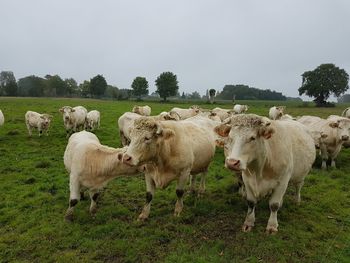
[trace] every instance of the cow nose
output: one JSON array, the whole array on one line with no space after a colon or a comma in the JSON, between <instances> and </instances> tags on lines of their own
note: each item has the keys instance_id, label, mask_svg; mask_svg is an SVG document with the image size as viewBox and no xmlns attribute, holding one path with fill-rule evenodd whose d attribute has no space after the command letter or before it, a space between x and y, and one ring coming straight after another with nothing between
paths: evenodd
<instances>
[{"instance_id":1,"label":"cow nose","mask_svg":"<svg viewBox=\"0 0 350 263\"><path fill-rule=\"evenodd\" d=\"M67 120L70 118L67 116L64 118Z\"/></svg>"},{"instance_id":2,"label":"cow nose","mask_svg":"<svg viewBox=\"0 0 350 263\"><path fill-rule=\"evenodd\" d=\"M227 159L226 162L227 165L229 169L235 170L239 170L240 168L240 160L238 160L230 158L231 159Z\"/></svg>"},{"instance_id":3,"label":"cow nose","mask_svg":"<svg viewBox=\"0 0 350 263\"><path fill-rule=\"evenodd\" d=\"M341 139L344 141L347 141L349 138L349 136L347 135L343 135Z\"/></svg>"},{"instance_id":4,"label":"cow nose","mask_svg":"<svg viewBox=\"0 0 350 263\"><path fill-rule=\"evenodd\" d=\"M124 154L123 158L123 162L126 163L130 163L132 159L132 157L127 154Z\"/></svg>"}]
</instances>

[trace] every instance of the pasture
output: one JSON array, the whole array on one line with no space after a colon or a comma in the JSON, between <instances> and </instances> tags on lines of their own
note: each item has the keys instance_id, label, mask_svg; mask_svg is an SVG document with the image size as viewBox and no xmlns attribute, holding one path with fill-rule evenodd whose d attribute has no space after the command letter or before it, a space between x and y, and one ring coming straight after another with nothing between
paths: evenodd
<instances>
[{"instance_id":1,"label":"pasture","mask_svg":"<svg viewBox=\"0 0 350 263\"><path fill-rule=\"evenodd\" d=\"M143 176L123 177L110 182L98 201L98 211L93 219L88 212L90 201L82 201L76 206L74 223L63 221L68 204L69 195L68 176L63 164L63 155L67 141L61 114L57 111L61 106L68 105L72 106L83 105L89 110L96 109L101 112L101 128L96 133L102 143L114 147L120 146L116 119L126 111L130 111L136 102L41 98L0 98L0 108L5 116L5 123L0 130L0 262L194 262L350 262L350 149L342 150L337 160L338 169L320 170L320 161L318 157L310 175L305 179L300 207L295 203L292 195L293 189L289 189L285 196L283 206L279 213L279 232L271 237L264 233L269 214L267 199L258 203L256 213L256 224L251 233L243 233L241 229L247 210L246 204L236 191L236 178L224 166L223 150L218 148L207 177L207 191L201 199L187 194L184 200L184 211L178 219L172 215L176 198L174 181L166 190L156 189L150 217L145 223L136 221L145 201L145 185ZM49 136L38 137L36 132L29 139L24 120L24 114L28 110L54 115ZM322 109L298 102L287 102L286 112L294 116L303 115L314 115L325 117L331 114L340 114L346 105ZM258 102L248 101L249 112L266 116L273 102ZM187 107L192 104L165 104L148 102L154 115L175 107ZM214 105L202 104L203 108L221 107L228 108L233 105Z\"/></svg>"}]
</instances>

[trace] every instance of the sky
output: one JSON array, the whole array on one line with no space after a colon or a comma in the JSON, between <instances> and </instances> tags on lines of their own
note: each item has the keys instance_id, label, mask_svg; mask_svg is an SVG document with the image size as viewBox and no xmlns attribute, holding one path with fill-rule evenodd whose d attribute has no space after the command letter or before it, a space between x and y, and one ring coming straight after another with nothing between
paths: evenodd
<instances>
[{"instance_id":1,"label":"sky","mask_svg":"<svg viewBox=\"0 0 350 263\"><path fill-rule=\"evenodd\" d=\"M162 72L170 71L177 75L180 92L190 93L197 91L204 96L207 89L213 88L220 91L227 84L245 84L255 88L275 90L289 96L296 97L302 80L301 76L303 72L314 69L322 63L332 63L350 73L350 0L344 0L214 0L150 0L146 1L140 0L93 0L0 0L0 35L0 71L7 70L13 71L17 79L30 75L44 76L57 74L63 78L73 77L79 83L100 74L104 76L109 84L122 88L130 88L133 79L138 76L146 77L149 83L150 92L156 91L155 80Z\"/></svg>"}]
</instances>

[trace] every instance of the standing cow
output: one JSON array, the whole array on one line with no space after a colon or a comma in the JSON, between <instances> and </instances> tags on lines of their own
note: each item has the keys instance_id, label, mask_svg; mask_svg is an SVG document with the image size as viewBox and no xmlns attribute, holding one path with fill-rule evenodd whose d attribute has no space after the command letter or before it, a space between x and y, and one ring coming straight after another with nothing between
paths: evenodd
<instances>
[{"instance_id":1,"label":"standing cow","mask_svg":"<svg viewBox=\"0 0 350 263\"><path fill-rule=\"evenodd\" d=\"M248 111L248 105L244 105L236 104L235 106L234 104L233 110L235 114L239 114L244 113L247 111Z\"/></svg>"},{"instance_id":2,"label":"standing cow","mask_svg":"<svg viewBox=\"0 0 350 263\"><path fill-rule=\"evenodd\" d=\"M100 112L96 110L93 110L89 112L88 111L85 122L84 127L86 131L93 131L100 128Z\"/></svg>"},{"instance_id":3,"label":"standing cow","mask_svg":"<svg viewBox=\"0 0 350 263\"><path fill-rule=\"evenodd\" d=\"M32 111L27 111L25 115L25 122L28 130L29 136L32 136L32 131L35 127L38 130L39 134L40 137L44 131L47 137L48 136L48 132L52 117L51 115L46 114L42 114Z\"/></svg>"},{"instance_id":4,"label":"standing cow","mask_svg":"<svg viewBox=\"0 0 350 263\"><path fill-rule=\"evenodd\" d=\"M63 120L67 135L67 139L69 137L71 133L76 132L82 129L84 129L85 122L87 114L87 109L82 106L77 106L73 108L69 106L64 106L59 110L63 115Z\"/></svg>"},{"instance_id":5,"label":"standing cow","mask_svg":"<svg viewBox=\"0 0 350 263\"><path fill-rule=\"evenodd\" d=\"M309 134L302 125L296 122L288 121L272 121L268 119L257 115L251 114L246 115L240 114L232 117L226 122L214 128L220 136L227 137L225 140L225 166L231 170L236 171L241 171L246 193L246 197L248 205L248 210L246 218L242 228L244 232L250 231L254 225L255 219L255 207L258 200L271 193L269 205L271 211L266 230L269 233L278 232L277 212L282 205L284 196L289 182L293 183L296 187L296 196L297 202L300 202L300 191L305 177L309 172L315 159L315 149L313 140Z\"/></svg>"},{"instance_id":6,"label":"standing cow","mask_svg":"<svg viewBox=\"0 0 350 263\"><path fill-rule=\"evenodd\" d=\"M150 116L151 114L151 107L147 105L145 106L134 106L132 110L132 112L145 116Z\"/></svg>"},{"instance_id":7,"label":"standing cow","mask_svg":"<svg viewBox=\"0 0 350 263\"><path fill-rule=\"evenodd\" d=\"M284 106L274 106L270 108L269 113L269 118L273 120L276 120L281 119L284 114L284 111L286 107Z\"/></svg>"},{"instance_id":8,"label":"standing cow","mask_svg":"<svg viewBox=\"0 0 350 263\"><path fill-rule=\"evenodd\" d=\"M145 165L145 178L147 191L146 198L146 203L138 219L143 220L149 217L151 204L155 191L156 187L163 188L167 187L169 183L175 180L177 181L176 192L178 199L175 206L174 216L179 216L183 208L183 203L184 187L191 174L195 175L199 173L206 172L211 161L215 153L215 140L210 132L201 126L189 121L156 121L149 117L143 117L134 121L134 126L131 132L131 142L123 158L123 162L132 166Z\"/></svg>"},{"instance_id":9,"label":"standing cow","mask_svg":"<svg viewBox=\"0 0 350 263\"><path fill-rule=\"evenodd\" d=\"M5 119L3 114L1 110L0 111L0 125L1 127L4 123Z\"/></svg>"}]
</instances>

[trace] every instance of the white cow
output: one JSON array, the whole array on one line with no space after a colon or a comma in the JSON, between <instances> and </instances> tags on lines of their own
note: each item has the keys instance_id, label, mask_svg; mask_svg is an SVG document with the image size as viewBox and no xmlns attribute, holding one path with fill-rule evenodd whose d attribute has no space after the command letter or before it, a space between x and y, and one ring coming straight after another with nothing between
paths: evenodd
<instances>
[{"instance_id":1,"label":"white cow","mask_svg":"<svg viewBox=\"0 0 350 263\"><path fill-rule=\"evenodd\" d=\"M183 120L194 116L200 113L201 111L201 110L197 105L193 105L188 109L184 109L176 107L172 108L169 112L170 116L177 120Z\"/></svg>"},{"instance_id":2,"label":"white cow","mask_svg":"<svg viewBox=\"0 0 350 263\"><path fill-rule=\"evenodd\" d=\"M327 135L323 140L320 146L321 155L322 159L322 169L326 169L327 166L326 163L329 158L331 159L331 166L335 168L335 160L341 149L343 143L349 140L349 136L350 120L346 118L338 117L342 119L328 119L326 120L318 117L312 116L303 116L297 121L308 127L311 131L316 132L321 132L322 134Z\"/></svg>"},{"instance_id":3,"label":"white cow","mask_svg":"<svg viewBox=\"0 0 350 263\"><path fill-rule=\"evenodd\" d=\"M145 165L145 178L147 191L146 198L146 203L141 214L139 216L140 221L149 217L151 202L153 198L156 187L163 188L167 187L172 181L177 180L176 192L178 199L175 206L174 215L179 216L183 208L183 203L184 187L190 175L206 172L211 161L215 153L215 143L210 132L201 126L190 121L156 121L149 117L143 117L135 121L131 134L131 142L126 152L123 157L123 162L132 166Z\"/></svg>"},{"instance_id":4,"label":"white cow","mask_svg":"<svg viewBox=\"0 0 350 263\"><path fill-rule=\"evenodd\" d=\"M235 106L234 104L233 111L237 114L246 113L244 112L248 111L248 105L244 105L236 104Z\"/></svg>"},{"instance_id":5,"label":"white cow","mask_svg":"<svg viewBox=\"0 0 350 263\"><path fill-rule=\"evenodd\" d=\"M63 114L63 118L65 129L66 129L67 137L69 137L71 133L79 131L79 130L84 128L86 118L87 114L87 109L82 106L77 106L73 108L69 106L63 106L59 111Z\"/></svg>"},{"instance_id":6,"label":"white cow","mask_svg":"<svg viewBox=\"0 0 350 263\"><path fill-rule=\"evenodd\" d=\"M220 119L222 121L223 121L229 117L230 117L234 114L233 110L218 108L220 107L215 107L217 108L212 109L210 112L217 115Z\"/></svg>"},{"instance_id":7,"label":"white cow","mask_svg":"<svg viewBox=\"0 0 350 263\"><path fill-rule=\"evenodd\" d=\"M65 219L71 221L73 218L73 213L74 207L83 195L84 188L89 189L89 194L91 199L90 212L93 215L96 211L96 202L100 190L105 187L110 180L123 175L135 175L139 173L139 167L132 167L122 163L123 154L126 150L126 148L114 148L102 145L101 145L95 134L85 131L81 131L70 136L64 155L64 164L66 169L69 174L70 195L69 202L69 207L66 212Z\"/></svg>"},{"instance_id":8,"label":"white cow","mask_svg":"<svg viewBox=\"0 0 350 263\"><path fill-rule=\"evenodd\" d=\"M270 212L270 217L266 229L268 233L278 232L277 212L282 205L285 192L289 183L293 183L296 187L296 196L297 202L300 202L300 191L305 177L309 172L315 159L315 149L313 140L309 134L302 125L297 122L287 121L272 121L267 118L252 114L241 114L232 116L229 121L218 126L215 130L220 136L227 137L225 141L225 166L231 170L236 171L241 171L246 193L246 197L248 205L248 210L246 218L242 228L244 232L250 231L254 225L255 219L255 207L258 200L271 193L269 202Z\"/></svg>"},{"instance_id":9,"label":"white cow","mask_svg":"<svg viewBox=\"0 0 350 263\"><path fill-rule=\"evenodd\" d=\"M151 114L151 107L147 105L145 106L134 106L132 110L132 112L145 116L150 116Z\"/></svg>"},{"instance_id":10,"label":"white cow","mask_svg":"<svg viewBox=\"0 0 350 263\"><path fill-rule=\"evenodd\" d=\"M342 114L343 117L350 118L350 107L349 107L345 109Z\"/></svg>"},{"instance_id":11,"label":"white cow","mask_svg":"<svg viewBox=\"0 0 350 263\"><path fill-rule=\"evenodd\" d=\"M0 125L1 127L4 123L5 119L3 114L1 110L0 111Z\"/></svg>"},{"instance_id":12,"label":"white cow","mask_svg":"<svg viewBox=\"0 0 350 263\"><path fill-rule=\"evenodd\" d=\"M286 107L284 106L274 106L270 108L269 113L269 118L273 120L277 120L281 118L284 114L284 111Z\"/></svg>"},{"instance_id":13,"label":"white cow","mask_svg":"<svg viewBox=\"0 0 350 263\"><path fill-rule=\"evenodd\" d=\"M32 111L27 111L25 115L25 122L28 130L29 136L32 136L32 131L35 127L38 130L39 134L40 137L44 131L48 137L48 131L50 126L51 120L54 117L48 114L42 114Z\"/></svg>"},{"instance_id":14,"label":"white cow","mask_svg":"<svg viewBox=\"0 0 350 263\"><path fill-rule=\"evenodd\" d=\"M84 128L85 126L85 130L89 131L93 131L100 128L100 112L96 110L91 110L93 111L88 112L86 118Z\"/></svg>"}]
</instances>

